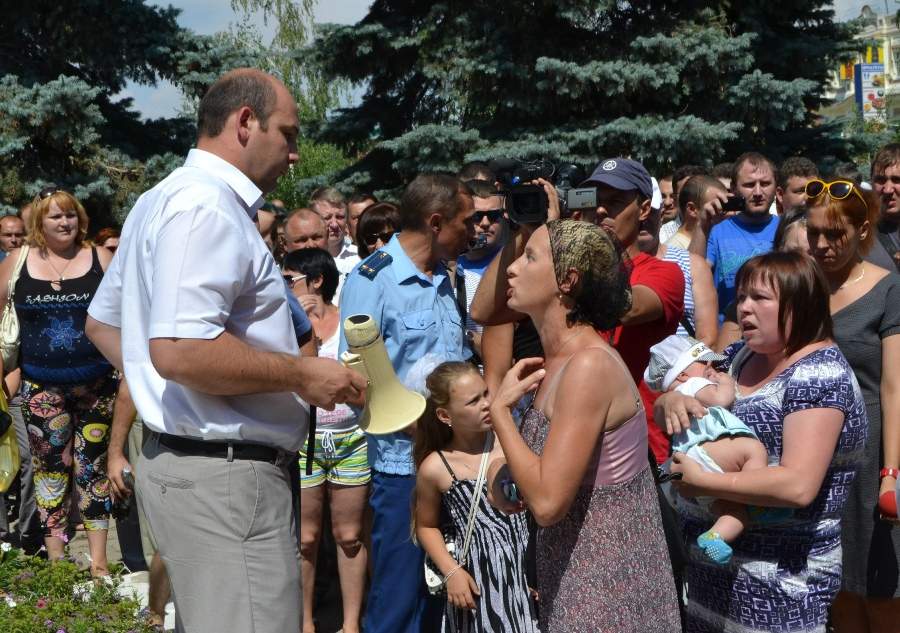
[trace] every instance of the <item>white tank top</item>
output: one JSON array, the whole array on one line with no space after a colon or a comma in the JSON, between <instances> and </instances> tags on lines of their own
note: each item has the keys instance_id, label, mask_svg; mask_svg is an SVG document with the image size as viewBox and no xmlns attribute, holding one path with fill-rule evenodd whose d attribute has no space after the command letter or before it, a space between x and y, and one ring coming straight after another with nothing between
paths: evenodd
<instances>
[{"instance_id":1,"label":"white tank top","mask_svg":"<svg viewBox=\"0 0 900 633\"><path fill-rule=\"evenodd\" d=\"M321 409L316 409L316 427L318 431L344 432L353 430L358 427L357 417L351 408L344 404L338 404L332 412ZM338 354L340 331L339 326L330 338L322 342L318 356L337 360Z\"/></svg>"}]
</instances>

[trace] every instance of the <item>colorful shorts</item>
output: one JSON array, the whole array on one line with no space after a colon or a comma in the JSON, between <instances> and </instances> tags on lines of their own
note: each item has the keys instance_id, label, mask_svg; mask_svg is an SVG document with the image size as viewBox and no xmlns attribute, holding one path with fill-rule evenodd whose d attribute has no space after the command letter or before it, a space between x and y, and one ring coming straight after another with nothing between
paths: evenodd
<instances>
[{"instance_id":1,"label":"colorful shorts","mask_svg":"<svg viewBox=\"0 0 900 633\"><path fill-rule=\"evenodd\" d=\"M357 428L349 431L341 431L317 430L315 436L315 451L310 475L306 474L307 461L305 447L300 452L299 462L301 477L301 488L311 488L321 485L327 481L334 485L351 486L365 485L370 481L371 475L368 461L366 433Z\"/></svg>"}]
</instances>

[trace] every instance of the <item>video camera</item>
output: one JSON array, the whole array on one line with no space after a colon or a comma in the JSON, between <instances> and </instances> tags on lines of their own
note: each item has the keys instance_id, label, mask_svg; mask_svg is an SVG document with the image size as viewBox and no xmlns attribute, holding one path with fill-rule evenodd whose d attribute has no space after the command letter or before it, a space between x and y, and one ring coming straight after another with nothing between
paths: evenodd
<instances>
[{"instance_id":1,"label":"video camera","mask_svg":"<svg viewBox=\"0 0 900 633\"><path fill-rule=\"evenodd\" d=\"M539 178L547 180L554 184L559 195L561 217L568 217L573 209L596 208L596 191L595 187L577 188L586 178L584 171L576 165L572 164L557 165L546 159L527 161L511 158L493 159L489 164L501 185L500 194L505 196L507 213L511 221L520 224L543 224L547 219L549 200L542 186L528 183Z\"/></svg>"}]
</instances>

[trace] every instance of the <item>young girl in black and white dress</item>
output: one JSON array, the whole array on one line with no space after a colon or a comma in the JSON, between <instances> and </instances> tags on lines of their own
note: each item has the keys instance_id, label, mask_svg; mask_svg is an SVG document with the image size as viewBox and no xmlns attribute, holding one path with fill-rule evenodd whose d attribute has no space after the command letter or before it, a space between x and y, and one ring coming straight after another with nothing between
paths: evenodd
<instances>
[{"instance_id":1,"label":"young girl in black and white dress","mask_svg":"<svg viewBox=\"0 0 900 633\"><path fill-rule=\"evenodd\" d=\"M417 539L446 581L447 602L442 627L442 632L488 633L538 633L536 620L533 616L525 573L525 551L528 540L527 522L523 513L505 514L490 504L484 488L479 499L466 566L461 567L447 549L442 528L451 526L458 555L462 548L486 436L491 433L488 389L478 370L469 363L445 362L437 367L427 378L428 407L416 430L415 460L417 468L415 530ZM503 455L498 442L492 450L489 462Z\"/></svg>"}]
</instances>

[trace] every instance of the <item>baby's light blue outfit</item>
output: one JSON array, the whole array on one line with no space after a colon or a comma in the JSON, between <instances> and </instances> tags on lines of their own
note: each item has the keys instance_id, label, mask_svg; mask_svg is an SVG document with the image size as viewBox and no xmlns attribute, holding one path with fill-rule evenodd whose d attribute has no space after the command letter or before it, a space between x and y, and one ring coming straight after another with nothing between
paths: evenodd
<instances>
[{"instance_id":1,"label":"baby's light blue outfit","mask_svg":"<svg viewBox=\"0 0 900 633\"><path fill-rule=\"evenodd\" d=\"M708 407L708 413L701 418L693 420L689 428L676 434L672 438L672 445L673 451L687 453L692 447L727 436L743 436L756 437L752 430L738 418L728 410L720 406Z\"/></svg>"},{"instance_id":2,"label":"baby's light blue outfit","mask_svg":"<svg viewBox=\"0 0 900 633\"><path fill-rule=\"evenodd\" d=\"M714 406L708 408L708 414L700 418L693 419L690 427L672 436L672 447L674 452L688 453L690 449L705 442L713 441L726 436L743 436L756 437L752 430L736 416L723 407ZM692 377L675 389L680 393L694 397L701 388L716 384L706 378Z\"/></svg>"},{"instance_id":3,"label":"baby's light blue outfit","mask_svg":"<svg viewBox=\"0 0 900 633\"><path fill-rule=\"evenodd\" d=\"M693 418L690 427L672 436L672 452L681 452L700 464L704 471L718 473L724 472L702 446L704 442L714 441L725 436L735 437L744 436L756 438L755 433L735 415L723 407L716 406L707 408L708 414L700 418ZM716 383L701 377L692 377L676 388L679 393L693 397L702 388ZM673 507L677 506L677 494L668 482L661 486L663 493ZM712 497L697 497L697 502L704 507L709 507L716 499ZM670 472L671 458L661 468L663 472Z\"/></svg>"}]
</instances>

